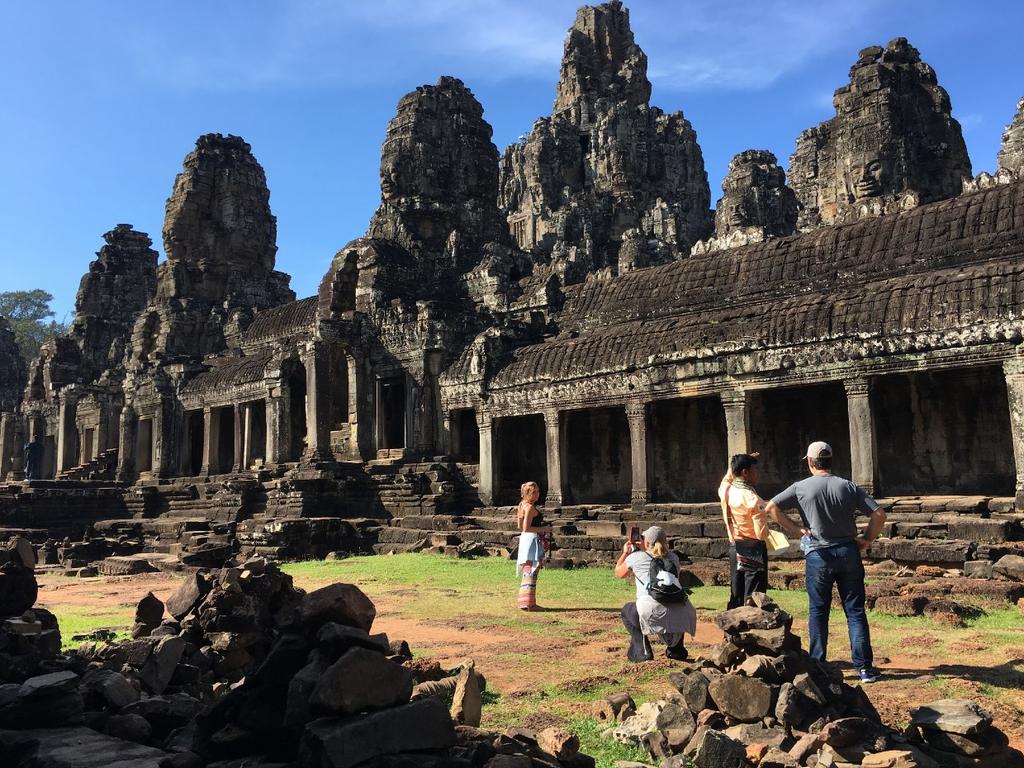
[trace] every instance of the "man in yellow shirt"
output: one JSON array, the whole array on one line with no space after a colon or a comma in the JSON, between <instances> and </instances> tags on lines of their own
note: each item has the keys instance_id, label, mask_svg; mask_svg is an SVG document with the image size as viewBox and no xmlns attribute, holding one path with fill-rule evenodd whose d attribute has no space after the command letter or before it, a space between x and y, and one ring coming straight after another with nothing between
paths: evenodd
<instances>
[{"instance_id":1,"label":"man in yellow shirt","mask_svg":"<svg viewBox=\"0 0 1024 768\"><path fill-rule=\"evenodd\" d=\"M730 562L731 594L728 609L741 606L753 592L767 592L768 586L767 551L766 541L769 532L764 500L757 493L755 486L759 478L756 455L736 454L730 460L730 469L722 481L719 491L725 525L730 542Z\"/></svg>"}]
</instances>

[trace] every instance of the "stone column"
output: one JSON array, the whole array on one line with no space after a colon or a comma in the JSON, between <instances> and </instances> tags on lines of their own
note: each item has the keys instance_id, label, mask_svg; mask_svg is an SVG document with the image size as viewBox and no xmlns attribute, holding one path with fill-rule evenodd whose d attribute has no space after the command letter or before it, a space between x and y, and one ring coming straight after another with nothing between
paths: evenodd
<instances>
[{"instance_id":1,"label":"stone column","mask_svg":"<svg viewBox=\"0 0 1024 768\"><path fill-rule=\"evenodd\" d=\"M329 397L329 370L325 346L322 342L312 342L307 349L305 360L307 393L306 400L306 447L303 457L304 461L313 463L331 460L330 439L328 419Z\"/></svg>"},{"instance_id":2,"label":"stone column","mask_svg":"<svg viewBox=\"0 0 1024 768\"><path fill-rule=\"evenodd\" d=\"M118 466L116 476L117 480L123 482L130 482L134 476L134 461L137 421L134 411L126 405L122 410L119 432L118 449Z\"/></svg>"},{"instance_id":3,"label":"stone column","mask_svg":"<svg viewBox=\"0 0 1024 768\"><path fill-rule=\"evenodd\" d=\"M219 472L217 451L219 443L219 418L215 418L214 410L206 406L203 410L204 426L203 457L200 475L207 476Z\"/></svg>"},{"instance_id":4,"label":"stone column","mask_svg":"<svg viewBox=\"0 0 1024 768\"><path fill-rule=\"evenodd\" d=\"M78 457L77 444L76 406L77 402L77 395L69 390L61 394L58 415L56 477L75 466Z\"/></svg>"},{"instance_id":5,"label":"stone column","mask_svg":"<svg viewBox=\"0 0 1024 768\"><path fill-rule=\"evenodd\" d=\"M241 467L244 471L251 467L253 459L253 413L255 404L251 402L242 406L243 420L242 452Z\"/></svg>"},{"instance_id":6,"label":"stone column","mask_svg":"<svg viewBox=\"0 0 1024 768\"><path fill-rule=\"evenodd\" d=\"M244 448L243 419L243 407L236 403L233 407L233 463L231 469L232 473L238 473L243 466L243 458L242 453Z\"/></svg>"},{"instance_id":7,"label":"stone column","mask_svg":"<svg viewBox=\"0 0 1024 768\"><path fill-rule=\"evenodd\" d=\"M1015 508L1019 510L1024 509L1024 360L1017 358L1004 362L1004 373L1006 382L1009 410L1011 434L1015 464Z\"/></svg>"},{"instance_id":8,"label":"stone column","mask_svg":"<svg viewBox=\"0 0 1024 768\"><path fill-rule=\"evenodd\" d=\"M749 440L749 418L747 394L742 390L730 390L719 394L725 412L727 439L727 453L729 457L742 453L748 453L750 449Z\"/></svg>"},{"instance_id":9,"label":"stone column","mask_svg":"<svg viewBox=\"0 0 1024 768\"><path fill-rule=\"evenodd\" d=\"M544 411L544 417L546 437L546 450L548 487L546 491L544 504L546 508L561 508L566 495L566 490L563 485L565 478L564 472L565 458L564 424L557 409L549 409Z\"/></svg>"},{"instance_id":10,"label":"stone column","mask_svg":"<svg viewBox=\"0 0 1024 768\"><path fill-rule=\"evenodd\" d=\"M7 478L12 469L12 462L16 451L21 448L15 444L15 414L11 412L5 412L0 417L0 482Z\"/></svg>"},{"instance_id":11,"label":"stone column","mask_svg":"<svg viewBox=\"0 0 1024 768\"><path fill-rule=\"evenodd\" d=\"M269 464L279 464L282 460L283 445L281 437L281 399L280 388L276 388L276 396L272 390L265 399L265 407L266 411L265 420L266 426L265 461Z\"/></svg>"},{"instance_id":12,"label":"stone column","mask_svg":"<svg viewBox=\"0 0 1024 768\"><path fill-rule=\"evenodd\" d=\"M632 475L631 506L634 511L642 511L649 500L647 461L647 432L646 403L628 403L625 407L630 432Z\"/></svg>"},{"instance_id":13,"label":"stone column","mask_svg":"<svg viewBox=\"0 0 1024 768\"><path fill-rule=\"evenodd\" d=\"M494 506L498 489L497 458L497 446L495 442L495 431L494 421L490 416L478 412L477 417L480 445L479 474L479 485L478 490L480 498L485 506Z\"/></svg>"},{"instance_id":14,"label":"stone column","mask_svg":"<svg viewBox=\"0 0 1024 768\"><path fill-rule=\"evenodd\" d=\"M870 401L870 380L866 378L856 378L844 382L848 404L852 480L870 494L875 493L875 479L876 475L874 419Z\"/></svg>"}]
</instances>

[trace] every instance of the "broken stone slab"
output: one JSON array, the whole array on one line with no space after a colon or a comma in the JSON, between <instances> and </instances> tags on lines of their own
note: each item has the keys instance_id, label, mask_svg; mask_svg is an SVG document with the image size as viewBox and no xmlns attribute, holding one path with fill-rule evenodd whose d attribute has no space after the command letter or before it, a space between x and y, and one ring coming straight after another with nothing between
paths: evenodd
<instances>
[{"instance_id":1,"label":"broken stone slab","mask_svg":"<svg viewBox=\"0 0 1024 768\"><path fill-rule=\"evenodd\" d=\"M339 654L350 647L359 646L388 655L392 654L392 645L384 634L372 635L361 629L333 622L329 622L321 627L316 634L317 644L329 646Z\"/></svg>"},{"instance_id":2,"label":"broken stone slab","mask_svg":"<svg viewBox=\"0 0 1024 768\"><path fill-rule=\"evenodd\" d=\"M745 747L722 732L708 729L704 731L698 744L691 757L692 764L697 768L742 768L747 765Z\"/></svg>"},{"instance_id":3,"label":"broken stone slab","mask_svg":"<svg viewBox=\"0 0 1024 768\"><path fill-rule=\"evenodd\" d=\"M82 680L82 688L86 691L102 700L103 704L112 711L116 711L139 700L140 694L124 675L113 670L103 669L94 669L86 673Z\"/></svg>"},{"instance_id":4,"label":"broken stone slab","mask_svg":"<svg viewBox=\"0 0 1024 768\"><path fill-rule=\"evenodd\" d=\"M176 619L180 621L197 605L210 590L211 584L204 573L197 571L186 575L173 594L167 601L166 606L167 612Z\"/></svg>"},{"instance_id":5,"label":"broken stone slab","mask_svg":"<svg viewBox=\"0 0 1024 768\"><path fill-rule=\"evenodd\" d=\"M790 626L792 622L791 616L770 602L771 609L760 608L753 605L742 606L717 614L714 620L717 626L727 634L734 635L753 630L770 630Z\"/></svg>"},{"instance_id":6,"label":"broken stone slab","mask_svg":"<svg viewBox=\"0 0 1024 768\"><path fill-rule=\"evenodd\" d=\"M627 719L612 731L612 737L618 742L633 746L640 746L644 735L657 730L657 718L666 705L665 701L654 701L644 703L637 708L636 713Z\"/></svg>"},{"instance_id":7,"label":"broken stone slab","mask_svg":"<svg viewBox=\"0 0 1024 768\"><path fill-rule=\"evenodd\" d=\"M185 648L186 642L183 637L176 636L162 637L153 648L152 652L140 671L139 678L142 683L151 693L159 695L165 691L174 674L175 668L181 660Z\"/></svg>"},{"instance_id":8,"label":"broken stone slab","mask_svg":"<svg viewBox=\"0 0 1024 768\"><path fill-rule=\"evenodd\" d=\"M348 768L386 755L408 752L445 749L455 744L455 731L447 708L442 701L430 697L364 715L345 718L321 718L308 724L300 743L299 760L300 765L314 765L324 768Z\"/></svg>"},{"instance_id":9,"label":"broken stone slab","mask_svg":"<svg viewBox=\"0 0 1024 768\"><path fill-rule=\"evenodd\" d=\"M829 722L821 729L820 736L824 742L834 747L846 747L866 738L871 732L871 725L866 719L858 717L847 717Z\"/></svg>"},{"instance_id":10,"label":"broken stone slab","mask_svg":"<svg viewBox=\"0 0 1024 768\"><path fill-rule=\"evenodd\" d=\"M1024 582L1024 557L1017 555L1006 554L999 558L993 566L993 570L994 574L1002 578L1020 582Z\"/></svg>"},{"instance_id":11,"label":"broken stone slab","mask_svg":"<svg viewBox=\"0 0 1024 768\"><path fill-rule=\"evenodd\" d=\"M911 724L923 729L936 730L967 736L976 734L990 727L992 723L992 715L975 702L964 699L941 699L910 711Z\"/></svg>"},{"instance_id":12,"label":"broken stone slab","mask_svg":"<svg viewBox=\"0 0 1024 768\"><path fill-rule=\"evenodd\" d=\"M349 714L388 707L408 701L411 695L413 674L409 670L388 660L382 654L355 646L347 651L325 671L310 697L310 703L313 708L335 714Z\"/></svg>"},{"instance_id":13,"label":"broken stone slab","mask_svg":"<svg viewBox=\"0 0 1024 768\"><path fill-rule=\"evenodd\" d=\"M144 625L152 630L159 626L163 618L165 607L163 602L150 591L141 599L137 605L134 619L135 623Z\"/></svg>"},{"instance_id":14,"label":"broken stone slab","mask_svg":"<svg viewBox=\"0 0 1024 768\"><path fill-rule=\"evenodd\" d=\"M757 764L759 768L799 768L801 763L796 760L788 753L774 746L768 748Z\"/></svg>"},{"instance_id":15,"label":"broken stone slab","mask_svg":"<svg viewBox=\"0 0 1024 768\"><path fill-rule=\"evenodd\" d=\"M907 750L886 750L886 751L866 755L861 763L862 768L921 768L920 763L916 760L914 752Z\"/></svg>"},{"instance_id":16,"label":"broken stone slab","mask_svg":"<svg viewBox=\"0 0 1024 768\"><path fill-rule=\"evenodd\" d=\"M25 754L22 763L53 768L160 768L162 761L171 755L162 750L102 734L84 726L47 729L35 729L16 731L0 731L0 754L6 752Z\"/></svg>"},{"instance_id":17,"label":"broken stone slab","mask_svg":"<svg viewBox=\"0 0 1024 768\"><path fill-rule=\"evenodd\" d=\"M0 566L0 618L20 616L34 605L38 595L38 585L32 570L14 562L7 562Z\"/></svg>"},{"instance_id":18,"label":"broken stone slab","mask_svg":"<svg viewBox=\"0 0 1024 768\"><path fill-rule=\"evenodd\" d=\"M948 733L940 730L922 729L924 737L928 744L936 749L970 757L980 757L1003 752L1009 745L1009 740L1005 733L995 727L988 727L969 737L955 733Z\"/></svg>"},{"instance_id":19,"label":"broken stone slab","mask_svg":"<svg viewBox=\"0 0 1024 768\"><path fill-rule=\"evenodd\" d=\"M464 665L456 677L456 683L450 712L453 722L459 725L479 727L482 715L482 704L481 691L474 663L471 661Z\"/></svg>"},{"instance_id":20,"label":"broken stone slab","mask_svg":"<svg viewBox=\"0 0 1024 768\"><path fill-rule=\"evenodd\" d=\"M725 729L724 733L731 738L743 744L762 744L766 746L779 748L786 747L793 743L792 739L783 728L770 728L760 723L742 723Z\"/></svg>"},{"instance_id":21,"label":"broken stone slab","mask_svg":"<svg viewBox=\"0 0 1024 768\"><path fill-rule=\"evenodd\" d=\"M680 692L691 712L696 714L710 707L711 701L708 691L709 682L707 677L699 670L695 670L688 673L684 672L673 672L669 674L669 679L672 685Z\"/></svg>"},{"instance_id":22,"label":"broken stone slab","mask_svg":"<svg viewBox=\"0 0 1024 768\"><path fill-rule=\"evenodd\" d=\"M548 727L537 733L537 743L541 750L553 756L563 763L570 763L579 755L580 743L578 737L565 729L557 727Z\"/></svg>"},{"instance_id":23,"label":"broken stone slab","mask_svg":"<svg viewBox=\"0 0 1024 768\"><path fill-rule=\"evenodd\" d=\"M753 722L761 719L768 714L772 701L772 689L760 680L737 674L726 674L711 681L709 685L709 693L719 710L731 717L743 722Z\"/></svg>"},{"instance_id":24,"label":"broken stone slab","mask_svg":"<svg viewBox=\"0 0 1024 768\"><path fill-rule=\"evenodd\" d=\"M300 621L307 632L314 633L327 623L332 622L361 629L368 633L377 614L374 605L359 588L353 585L337 583L310 592L303 596L300 607Z\"/></svg>"},{"instance_id":25,"label":"broken stone slab","mask_svg":"<svg viewBox=\"0 0 1024 768\"><path fill-rule=\"evenodd\" d=\"M621 722L636 713L636 705L629 693L619 692L607 696L593 705L592 713L595 719L606 722Z\"/></svg>"}]
</instances>

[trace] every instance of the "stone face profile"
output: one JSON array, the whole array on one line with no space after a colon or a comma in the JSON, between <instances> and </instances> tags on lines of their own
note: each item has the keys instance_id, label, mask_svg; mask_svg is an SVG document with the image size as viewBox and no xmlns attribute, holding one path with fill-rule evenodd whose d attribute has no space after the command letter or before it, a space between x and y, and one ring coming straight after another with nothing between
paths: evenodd
<instances>
[{"instance_id":1,"label":"stone face profile","mask_svg":"<svg viewBox=\"0 0 1024 768\"><path fill-rule=\"evenodd\" d=\"M850 71L850 83L834 92L836 116L801 134L790 161L789 181L802 207L798 223L801 231L900 210L960 194L965 179L971 179L971 165L958 121L952 117L948 94L938 83L935 73L905 38L895 38L884 48L875 45L864 49Z\"/></svg>"},{"instance_id":2,"label":"stone face profile","mask_svg":"<svg viewBox=\"0 0 1024 768\"><path fill-rule=\"evenodd\" d=\"M701 151L692 127L679 111L668 115L649 104L651 87L647 75L647 58L634 39L627 10L617 1L580 9L566 39L553 115L539 119L526 139L507 148L501 160L499 202L506 214L516 244L539 260L550 258L565 283L579 282L592 272L665 262L686 254L693 243L710 233L710 194ZM637 263L636 242L643 240L643 255Z\"/></svg>"}]
</instances>

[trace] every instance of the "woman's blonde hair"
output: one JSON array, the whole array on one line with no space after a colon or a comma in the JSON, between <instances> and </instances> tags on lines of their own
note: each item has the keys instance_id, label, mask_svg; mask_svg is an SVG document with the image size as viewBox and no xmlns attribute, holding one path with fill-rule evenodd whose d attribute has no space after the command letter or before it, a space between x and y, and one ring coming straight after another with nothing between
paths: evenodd
<instances>
[{"instance_id":1,"label":"woman's blonde hair","mask_svg":"<svg viewBox=\"0 0 1024 768\"><path fill-rule=\"evenodd\" d=\"M668 552L667 538L663 531L656 541L650 546L650 553L653 557L662 558L666 556Z\"/></svg>"},{"instance_id":2,"label":"woman's blonde hair","mask_svg":"<svg viewBox=\"0 0 1024 768\"><path fill-rule=\"evenodd\" d=\"M534 481L527 481L522 484L520 489L521 495L521 500L526 500L529 492L531 488L537 489L539 497L539 485Z\"/></svg>"}]
</instances>

